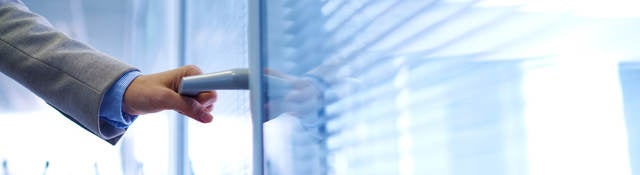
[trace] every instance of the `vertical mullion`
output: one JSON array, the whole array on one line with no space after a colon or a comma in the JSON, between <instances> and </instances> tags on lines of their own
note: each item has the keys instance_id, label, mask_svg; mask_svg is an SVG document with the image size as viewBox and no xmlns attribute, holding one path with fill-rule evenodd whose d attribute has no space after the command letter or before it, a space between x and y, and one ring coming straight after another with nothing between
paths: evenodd
<instances>
[{"instance_id":1,"label":"vertical mullion","mask_svg":"<svg viewBox=\"0 0 640 175\"><path fill-rule=\"evenodd\" d=\"M190 163L188 156L188 125L187 118L180 114L176 113L175 119L173 123L174 131L172 135L173 137L173 151L172 160L170 160L170 166L173 166L173 174L178 175L182 175L191 174ZM186 47L187 11L187 4L186 0L182 0L178 2L177 13L177 35L177 40L178 65L183 66L187 64L186 57Z\"/></svg>"},{"instance_id":2,"label":"vertical mullion","mask_svg":"<svg viewBox=\"0 0 640 175\"><path fill-rule=\"evenodd\" d=\"M264 20L265 16L264 11L264 6L266 2L261 0L248 0L248 23L247 27L248 37L248 51L250 75L250 86L251 94L250 98L252 116L253 158L253 175L263 175L263 122L266 114L262 106L264 95L263 88L261 87L263 82L262 77L262 69L263 65L262 60L266 55L266 49L261 47L265 39L266 33L264 25Z\"/></svg>"}]
</instances>

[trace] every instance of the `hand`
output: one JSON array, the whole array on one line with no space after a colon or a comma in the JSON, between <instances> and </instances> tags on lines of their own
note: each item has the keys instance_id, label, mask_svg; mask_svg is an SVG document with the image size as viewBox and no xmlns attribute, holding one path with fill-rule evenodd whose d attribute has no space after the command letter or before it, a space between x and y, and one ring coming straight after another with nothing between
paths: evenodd
<instances>
[{"instance_id":1,"label":"hand","mask_svg":"<svg viewBox=\"0 0 640 175\"><path fill-rule=\"evenodd\" d=\"M212 111L214 102L217 100L217 94L215 91L203 92L194 97L181 96L177 91L181 83L182 77L202 74L201 70L195 66L186 66L175 69L154 74L144 75L137 77L126 90L123 99L123 108L124 112L134 115L139 115L157 112L164 110L173 110L203 123L207 123L212 121L213 117L210 113Z\"/></svg>"}]
</instances>

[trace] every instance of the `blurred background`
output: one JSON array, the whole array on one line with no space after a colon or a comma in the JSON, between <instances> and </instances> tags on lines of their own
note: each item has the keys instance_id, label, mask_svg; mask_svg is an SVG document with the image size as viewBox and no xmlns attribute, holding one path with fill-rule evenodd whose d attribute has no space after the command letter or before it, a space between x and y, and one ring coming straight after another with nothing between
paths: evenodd
<instances>
[{"instance_id":1,"label":"blurred background","mask_svg":"<svg viewBox=\"0 0 640 175\"><path fill-rule=\"evenodd\" d=\"M117 145L112 146L75 125L11 79L0 76L0 129L0 175L33 174L186 174L252 174L253 149L261 150L263 174L435 174L450 175L595 174L640 175L640 50L636 46L640 39L640 2L633 0L537 0L271 0L267 1L223 0L123 0L101 1L64 0L55 1L22 0L31 10L44 16L58 29L148 73L163 71L185 64L193 64L209 72L249 66L249 45L259 43L260 51L258 69L267 69L260 89L264 106L250 106L249 91L220 91L214 112L214 123L205 124L184 120L173 111L140 116ZM252 138L251 107L267 109L253 117L266 117L260 142ZM250 38L251 27L257 27L261 38ZM261 25L250 25L251 14L257 16Z\"/></svg>"}]
</instances>

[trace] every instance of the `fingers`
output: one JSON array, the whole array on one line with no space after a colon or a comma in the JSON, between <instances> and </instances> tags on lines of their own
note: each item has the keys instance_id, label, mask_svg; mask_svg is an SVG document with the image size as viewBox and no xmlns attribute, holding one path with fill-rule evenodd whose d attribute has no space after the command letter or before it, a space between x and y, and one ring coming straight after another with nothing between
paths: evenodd
<instances>
[{"instance_id":1,"label":"fingers","mask_svg":"<svg viewBox=\"0 0 640 175\"><path fill-rule=\"evenodd\" d=\"M203 106L205 112L208 114L211 112L212 112L214 104L217 100L217 94L215 91L211 91L209 92L205 92L198 94L199 95L195 97L195 100ZM202 121L205 123L209 122L212 120L212 116L211 119L206 118L204 118L209 120L207 121Z\"/></svg>"},{"instance_id":2,"label":"fingers","mask_svg":"<svg viewBox=\"0 0 640 175\"><path fill-rule=\"evenodd\" d=\"M213 107L214 100L205 100L204 104L193 98L181 96L174 92L169 92L162 96L161 100L165 102L164 108L174 110L181 114L185 115L203 123L208 123L212 121L213 117L210 113Z\"/></svg>"},{"instance_id":3,"label":"fingers","mask_svg":"<svg viewBox=\"0 0 640 175\"><path fill-rule=\"evenodd\" d=\"M198 102L206 106L215 103L217 100L217 92L215 91L206 91L208 92L203 92L198 94L195 98Z\"/></svg>"},{"instance_id":4,"label":"fingers","mask_svg":"<svg viewBox=\"0 0 640 175\"><path fill-rule=\"evenodd\" d=\"M210 113L213 109L213 104L217 99L217 93L214 91L204 92L199 94L195 97L188 97L182 96L176 92L180 85L182 78L186 76L197 75L202 74L202 72L197 66L190 65L171 70L146 76L141 87L145 87L143 91L145 93L133 93L140 95L139 99L149 99L147 100L138 100L142 102L138 106L138 110L130 110L133 111L142 111L141 114L165 110L174 110L182 114L201 122L206 123L211 122L213 117Z\"/></svg>"},{"instance_id":5,"label":"fingers","mask_svg":"<svg viewBox=\"0 0 640 175\"><path fill-rule=\"evenodd\" d=\"M214 105L212 104L208 106L205 108L205 111L210 113L211 112L212 112Z\"/></svg>"},{"instance_id":6,"label":"fingers","mask_svg":"<svg viewBox=\"0 0 640 175\"><path fill-rule=\"evenodd\" d=\"M211 112L213 108L213 104L204 105L199 103L195 99L187 97L181 97L183 100L180 109L175 109L176 111L180 113L196 120L203 123L208 123L212 121L214 117L209 113Z\"/></svg>"},{"instance_id":7,"label":"fingers","mask_svg":"<svg viewBox=\"0 0 640 175\"><path fill-rule=\"evenodd\" d=\"M210 113L213 109L213 104L217 99L217 94L214 90L209 92L204 92L199 94L195 97L189 97L181 96L177 94L181 99L174 109L175 110L180 113L203 123L207 123L212 121L213 117ZM203 73L197 66L191 65L186 65L175 70L179 72L181 78L186 76L199 75Z\"/></svg>"},{"instance_id":8,"label":"fingers","mask_svg":"<svg viewBox=\"0 0 640 175\"><path fill-rule=\"evenodd\" d=\"M195 97L188 97L182 96L176 92L180 84L182 77L201 74L201 70L195 66L185 66L179 68L159 73L141 76L137 78L130 84L125 93L123 99L123 110L130 114L140 115L157 112L164 110L173 110L201 122L206 123L211 122L213 117L210 113L213 109L214 104L217 99L217 93L214 91L204 92Z\"/></svg>"}]
</instances>

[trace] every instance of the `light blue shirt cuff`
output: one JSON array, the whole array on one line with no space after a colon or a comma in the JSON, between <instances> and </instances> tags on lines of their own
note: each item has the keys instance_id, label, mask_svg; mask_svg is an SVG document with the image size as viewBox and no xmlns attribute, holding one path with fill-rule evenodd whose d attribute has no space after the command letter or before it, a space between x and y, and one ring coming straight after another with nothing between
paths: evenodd
<instances>
[{"instance_id":1,"label":"light blue shirt cuff","mask_svg":"<svg viewBox=\"0 0 640 175\"><path fill-rule=\"evenodd\" d=\"M137 115L132 115L128 114L123 111L122 105L124 94L127 88L133 80L142 74L138 71L132 71L124 74L105 94L103 100L101 104L99 113L100 119L117 128L128 128L131 123L137 118Z\"/></svg>"}]
</instances>

